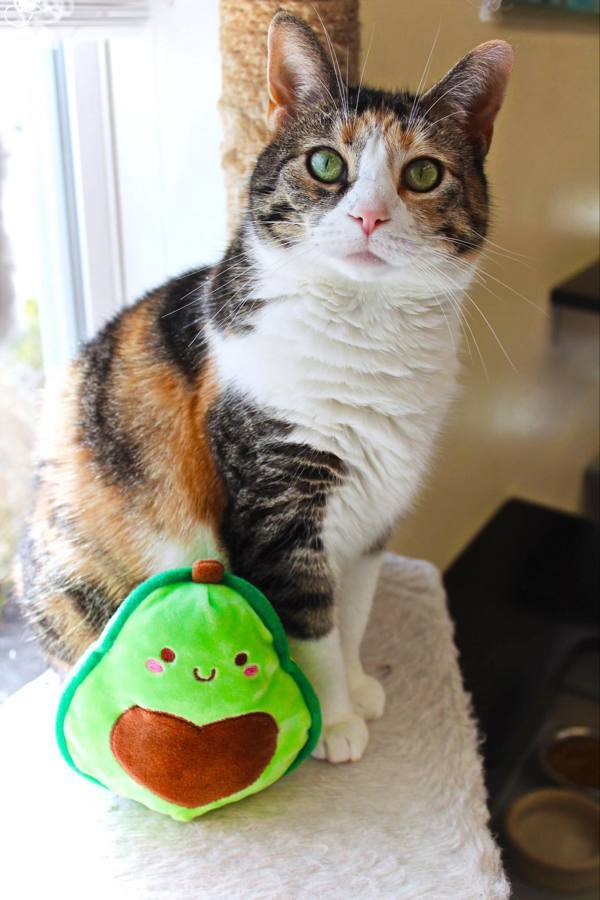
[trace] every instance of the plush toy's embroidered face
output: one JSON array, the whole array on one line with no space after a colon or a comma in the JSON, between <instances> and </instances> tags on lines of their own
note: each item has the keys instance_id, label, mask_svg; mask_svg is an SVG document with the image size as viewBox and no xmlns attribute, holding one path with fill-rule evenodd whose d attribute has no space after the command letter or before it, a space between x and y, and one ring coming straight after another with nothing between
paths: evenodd
<instances>
[{"instance_id":1,"label":"plush toy's embroidered face","mask_svg":"<svg viewBox=\"0 0 600 900\"><path fill-rule=\"evenodd\" d=\"M151 597L139 608L135 621L130 619L123 628L123 636L142 642L144 649L139 659L137 676L141 674L140 688L143 696L148 698L148 690L158 690L163 697L163 691L185 693L194 688L208 690L221 695L223 690L241 692L248 689L254 697L263 677L270 677L279 664L269 632L259 620L248 629L248 615L241 615L238 605L229 603L229 589L221 585L199 586L192 589L196 599L189 606L186 598L185 626L177 619L164 621L161 607L162 595L158 595L158 606L155 612ZM129 665L131 649L122 660L117 646L113 651L113 664ZM170 603L182 604L181 589L176 593L172 588ZM154 618L160 614L161 621L154 630ZM195 637L192 625L194 621L198 622ZM143 634L137 622L142 621L143 613Z\"/></svg>"},{"instance_id":2,"label":"plush toy's embroidered face","mask_svg":"<svg viewBox=\"0 0 600 900\"><path fill-rule=\"evenodd\" d=\"M72 760L78 768L116 791L183 820L264 787L283 774L306 744L312 719L297 678L285 671L271 631L247 601L228 585L187 582L168 584L150 591L123 621L114 641L101 643L98 659L74 692L64 722L64 733Z\"/></svg>"},{"instance_id":3,"label":"plush toy's embroidered face","mask_svg":"<svg viewBox=\"0 0 600 900\"><path fill-rule=\"evenodd\" d=\"M248 661L248 653L242 651L236 655L234 661L235 665L244 667L243 674L248 677L254 677L260 672L260 668L257 664L245 665ZM195 666L193 670L194 677L197 681L204 682L209 682L217 677L218 670L212 665L209 675L203 675L200 666ZM147 659L145 664L147 669L151 672L157 674L164 672L165 668L158 659L152 657ZM160 660L167 663L175 662L176 657L175 653L171 648L165 647L160 651Z\"/></svg>"},{"instance_id":4,"label":"plush toy's embroidered face","mask_svg":"<svg viewBox=\"0 0 600 900\"><path fill-rule=\"evenodd\" d=\"M164 672L164 666L158 659L150 658L146 662L146 666L150 672L159 673ZM176 657L176 653L170 648L164 646L160 652L160 660L167 663L173 662Z\"/></svg>"}]
</instances>

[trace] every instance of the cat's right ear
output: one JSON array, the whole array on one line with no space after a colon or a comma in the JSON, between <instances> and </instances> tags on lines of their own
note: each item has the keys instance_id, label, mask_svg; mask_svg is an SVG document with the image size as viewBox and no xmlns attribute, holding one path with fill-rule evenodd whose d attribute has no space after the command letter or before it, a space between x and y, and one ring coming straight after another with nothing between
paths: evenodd
<instances>
[{"instance_id":1,"label":"cat's right ear","mask_svg":"<svg viewBox=\"0 0 600 900\"><path fill-rule=\"evenodd\" d=\"M479 45L455 65L446 76L421 97L429 112L437 107L437 117L440 121L444 115L456 115L462 118L468 134L483 155L487 153L491 141L495 119L502 103L513 64L513 51L510 45L502 40L492 40Z\"/></svg>"},{"instance_id":2,"label":"cat's right ear","mask_svg":"<svg viewBox=\"0 0 600 900\"><path fill-rule=\"evenodd\" d=\"M301 107L333 96L335 87L335 72L321 45L312 30L304 21L281 9L273 18L269 27L267 77L269 94L268 121L271 129L275 132L281 129L289 119L294 118Z\"/></svg>"}]
</instances>

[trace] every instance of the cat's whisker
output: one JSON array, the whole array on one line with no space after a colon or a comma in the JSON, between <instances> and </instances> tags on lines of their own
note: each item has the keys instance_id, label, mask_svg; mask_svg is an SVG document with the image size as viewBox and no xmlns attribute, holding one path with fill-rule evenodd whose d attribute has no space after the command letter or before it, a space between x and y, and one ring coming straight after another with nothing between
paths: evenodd
<instances>
[{"instance_id":1,"label":"cat's whisker","mask_svg":"<svg viewBox=\"0 0 600 900\"><path fill-rule=\"evenodd\" d=\"M231 264L222 269L221 264L215 264L209 267L210 277L213 277L217 270L222 274L226 274L241 264L233 261L238 259L247 258L247 251L243 250L238 253L230 255L224 258ZM179 299L182 300L191 295L195 291L199 288L194 288ZM164 315L167 316L171 315L180 310L174 310ZM185 306L179 308L181 309L185 308Z\"/></svg>"},{"instance_id":2,"label":"cat's whisker","mask_svg":"<svg viewBox=\"0 0 600 900\"><path fill-rule=\"evenodd\" d=\"M161 318L166 318L189 307L195 303L200 299L205 287L205 283L203 283L196 286L178 299L183 300L195 293L197 295L190 301L162 315ZM215 265L211 269L212 270L216 269ZM242 256L245 254L240 254L238 255Z\"/></svg>"},{"instance_id":3,"label":"cat's whisker","mask_svg":"<svg viewBox=\"0 0 600 900\"><path fill-rule=\"evenodd\" d=\"M218 286L221 290L236 282L240 277L240 276L244 278L251 277L255 269L254 263L249 263L245 268L241 267L239 271L234 274L227 280L223 282L218 281ZM228 270L217 270L213 275L211 280L214 281L219 276L225 274L232 274L233 268Z\"/></svg>"},{"instance_id":4,"label":"cat's whisker","mask_svg":"<svg viewBox=\"0 0 600 900\"><path fill-rule=\"evenodd\" d=\"M441 117L433 122L429 122L423 115L417 119L417 123L424 126L422 133L422 137L429 137L432 131L444 121L450 118L463 115L462 110L456 110Z\"/></svg>"},{"instance_id":5,"label":"cat's whisker","mask_svg":"<svg viewBox=\"0 0 600 900\"><path fill-rule=\"evenodd\" d=\"M448 332L450 337L454 352L457 353L458 350L455 336L450 325L450 323L442 304L436 296L434 298L445 320Z\"/></svg>"},{"instance_id":6,"label":"cat's whisker","mask_svg":"<svg viewBox=\"0 0 600 900\"><path fill-rule=\"evenodd\" d=\"M473 360L473 353L471 348L471 344L469 340L469 335L466 329L468 328L472 338L474 339L474 336L464 313L462 306L459 306L458 302L452 294L448 293L448 299L458 319L465 347L467 351L469 358Z\"/></svg>"},{"instance_id":7,"label":"cat's whisker","mask_svg":"<svg viewBox=\"0 0 600 900\"><path fill-rule=\"evenodd\" d=\"M426 235L426 240L420 240L405 236L399 237L395 243L400 250L403 243L408 243L425 255L425 259L433 256L443 262L455 267L458 272L462 272L461 266L459 262L451 256L442 248L433 246L431 242L438 241L442 244L448 243L461 246L465 245L470 247L474 250L480 250L482 256L488 253L498 254L499 259L490 258L490 262L500 265L507 257L503 254L494 251L490 251L486 248L482 250L481 245L446 237L441 237L433 233ZM480 266L479 269L475 269L473 273L475 278L479 274Z\"/></svg>"},{"instance_id":8,"label":"cat's whisker","mask_svg":"<svg viewBox=\"0 0 600 900\"><path fill-rule=\"evenodd\" d=\"M472 338L487 382L490 383L489 371L485 362L485 360L478 341L472 328L465 311L463 314L462 319Z\"/></svg>"},{"instance_id":9,"label":"cat's whisker","mask_svg":"<svg viewBox=\"0 0 600 900\"><path fill-rule=\"evenodd\" d=\"M224 268L217 267L211 274L211 281L218 277L228 276L228 281L220 282L220 286L224 287L231 283L241 276L247 276L249 272L253 270L254 264L252 261L243 262L242 260Z\"/></svg>"},{"instance_id":10,"label":"cat's whisker","mask_svg":"<svg viewBox=\"0 0 600 900\"><path fill-rule=\"evenodd\" d=\"M545 317L549 318L549 311L540 306L503 281L485 270L480 269L475 275L478 283L497 299L501 299L499 295L490 289L485 282L485 278L490 278L504 288L525 302Z\"/></svg>"},{"instance_id":11,"label":"cat's whisker","mask_svg":"<svg viewBox=\"0 0 600 900\"><path fill-rule=\"evenodd\" d=\"M433 231L429 230L425 231L428 241L439 241L443 243L450 243L457 246L466 246L476 250L480 250L489 254L521 264L526 265L517 257L521 254L516 254L512 251L493 244L487 237L483 236L473 229L471 229L473 234L480 239L480 243L475 243L467 240L436 235ZM492 246L488 246L491 242ZM493 249L496 247L500 249Z\"/></svg>"},{"instance_id":12,"label":"cat's whisker","mask_svg":"<svg viewBox=\"0 0 600 900\"><path fill-rule=\"evenodd\" d=\"M465 86L471 86L470 80L465 78L463 81L453 84L445 91L423 112L423 116L427 116L435 106L448 95L453 93L457 93L459 89Z\"/></svg>"},{"instance_id":13,"label":"cat's whisker","mask_svg":"<svg viewBox=\"0 0 600 900\"><path fill-rule=\"evenodd\" d=\"M453 292L448 290L448 295L449 299L457 310L457 314L460 316L460 320L465 329L467 329L475 347L486 381L490 383L489 371L486 363L479 343L468 318L468 313L462 302L462 294L460 301ZM467 346L469 346L469 341L463 329ZM469 352L472 359L472 355L469 347Z\"/></svg>"},{"instance_id":14,"label":"cat's whisker","mask_svg":"<svg viewBox=\"0 0 600 900\"><path fill-rule=\"evenodd\" d=\"M190 291L180 299L184 299L192 294L197 294L189 302L184 304L180 306L175 309L163 314L160 318L166 318L171 316L195 304L199 300L203 285L200 286Z\"/></svg>"},{"instance_id":15,"label":"cat's whisker","mask_svg":"<svg viewBox=\"0 0 600 900\"><path fill-rule=\"evenodd\" d=\"M246 293L250 290L257 277L256 272L252 269L241 278L241 283L237 291L229 297L229 303L233 303L236 299L238 295L245 294L237 306L234 304L232 311L225 321L227 324L234 319L247 299ZM223 288L231 284L236 281L236 276L219 287ZM190 346L198 339L198 335L196 335ZM199 334L202 332L201 328Z\"/></svg>"},{"instance_id":16,"label":"cat's whisker","mask_svg":"<svg viewBox=\"0 0 600 900\"><path fill-rule=\"evenodd\" d=\"M529 271L534 271L534 267L522 259L512 256L505 252L496 250L490 246L489 248L485 242L482 244L481 257L493 265L505 267L507 261L529 269Z\"/></svg>"},{"instance_id":17,"label":"cat's whisker","mask_svg":"<svg viewBox=\"0 0 600 900\"><path fill-rule=\"evenodd\" d=\"M470 326L465 317L462 305L454 292L446 286L443 291L451 305L457 317L469 355L472 356L468 336L465 330L465 326L468 328L479 353L479 349L477 342ZM436 273L438 277L445 281L449 281L438 268L429 263L421 263ZM483 359L480 354L482 365L487 378L487 370ZM443 312L443 306L437 301L440 306Z\"/></svg>"},{"instance_id":18,"label":"cat's whisker","mask_svg":"<svg viewBox=\"0 0 600 900\"><path fill-rule=\"evenodd\" d=\"M474 229L472 229L474 234L491 246L513 257L518 257L522 259L531 261L533 258L529 256L502 246L484 235L482 235Z\"/></svg>"},{"instance_id":19,"label":"cat's whisker","mask_svg":"<svg viewBox=\"0 0 600 900\"><path fill-rule=\"evenodd\" d=\"M519 258L517 258L504 251L497 250L492 247L488 246L485 239L480 245L473 245L472 249L477 249L479 246L480 258L486 258L491 263L501 266L505 266L507 261L531 269L530 265Z\"/></svg>"},{"instance_id":20,"label":"cat's whisker","mask_svg":"<svg viewBox=\"0 0 600 900\"><path fill-rule=\"evenodd\" d=\"M449 332L455 352L457 349L455 338L445 311L443 305L440 301L436 292L433 296L441 311L444 316ZM418 271L422 271L426 275L430 275L432 271L435 272L435 268L422 261L415 264ZM452 297L448 298L452 301Z\"/></svg>"},{"instance_id":21,"label":"cat's whisker","mask_svg":"<svg viewBox=\"0 0 600 900\"><path fill-rule=\"evenodd\" d=\"M231 307L226 318L222 321L223 327L229 328L233 325L242 311L246 304L248 304L250 299L248 295L255 288L255 277L252 277L240 285L240 287L227 299Z\"/></svg>"},{"instance_id":22,"label":"cat's whisker","mask_svg":"<svg viewBox=\"0 0 600 900\"><path fill-rule=\"evenodd\" d=\"M366 53L364 58L359 80L355 105L354 112L355 118L358 113L358 108L361 90L368 60L372 45L374 35L375 25L373 24Z\"/></svg>"},{"instance_id":23,"label":"cat's whisker","mask_svg":"<svg viewBox=\"0 0 600 900\"><path fill-rule=\"evenodd\" d=\"M494 281L533 308L547 318L549 316L548 311L534 302L511 286L478 265L478 266L473 272L473 277L477 283L497 299L501 300L500 295L493 291L486 282L488 278ZM453 266L460 272L459 264L455 260L447 259L446 263Z\"/></svg>"},{"instance_id":24,"label":"cat's whisker","mask_svg":"<svg viewBox=\"0 0 600 900\"><path fill-rule=\"evenodd\" d=\"M233 268L234 265L239 264L239 260L248 258L247 250L244 249L234 254L228 254L224 257L222 262L212 267L212 269L218 268L222 271L226 271L226 269L221 269L222 264L226 262L229 264L226 268Z\"/></svg>"},{"instance_id":25,"label":"cat's whisker","mask_svg":"<svg viewBox=\"0 0 600 900\"><path fill-rule=\"evenodd\" d=\"M469 331L474 343L487 381L489 382L489 372L478 342L469 322L468 323L467 312L464 307L459 298L466 296L466 292L463 286L453 281L447 274L442 272L433 263L429 263L446 285L446 292L450 300L453 300L461 320ZM448 260L443 261L448 262Z\"/></svg>"},{"instance_id":26,"label":"cat's whisker","mask_svg":"<svg viewBox=\"0 0 600 900\"><path fill-rule=\"evenodd\" d=\"M476 302L469 293L465 289L464 294L465 298L473 305L488 327L496 342L499 348L505 357L513 371L516 373L518 372L517 368L501 340L487 317Z\"/></svg>"},{"instance_id":27,"label":"cat's whisker","mask_svg":"<svg viewBox=\"0 0 600 900\"><path fill-rule=\"evenodd\" d=\"M474 232L480 240L478 243L462 239L452 238L443 238L457 246L464 246L474 250L479 250L483 253L486 252L492 257L498 257L499 260L507 260L522 265L527 265L523 261L513 255L508 251L494 249L494 246L488 246L488 239L480 236Z\"/></svg>"},{"instance_id":28,"label":"cat's whisker","mask_svg":"<svg viewBox=\"0 0 600 900\"><path fill-rule=\"evenodd\" d=\"M486 247L485 241L477 243L460 239L456 239L444 236L444 238L431 234L431 240L437 239L442 243L448 243L459 248L466 247L467 251L471 250L480 254L480 259L484 253L488 255L490 262L500 265L505 265L507 260L511 262L519 263L520 261L514 259L506 253Z\"/></svg>"},{"instance_id":29,"label":"cat's whisker","mask_svg":"<svg viewBox=\"0 0 600 900\"><path fill-rule=\"evenodd\" d=\"M419 98L422 87L428 75L433 56L439 37L441 29L441 18L440 20L431 47L415 92L413 102L410 110L406 128L406 132L411 130L413 123L413 118Z\"/></svg>"},{"instance_id":30,"label":"cat's whisker","mask_svg":"<svg viewBox=\"0 0 600 900\"><path fill-rule=\"evenodd\" d=\"M314 77L317 82L321 87L326 94L330 97L331 103L333 107L337 107L338 104L332 93L328 86L322 78L316 74L312 77Z\"/></svg>"},{"instance_id":31,"label":"cat's whisker","mask_svg":"<svg viewBox=\"0 0 600 900\"><path fill-rule=\"evenodd\" d=\"M312 7L318 18L327 42L329 52L333 67L342 105L342 109L345 113L345 120L349 121L349 114L347 88L344 92L344 83L336 52L332 40L320 14L315 6Z\"/></svg>"},{"instance_id":32,"label":"cat's whisker","mask_svg":"<svg viewBox=\"0 0 600 900\"><path fill-rule=\"evenodd\" d=\"M346 92L346 105L349 115L349 44L346 47L346 76L345 80Z\"/></svg>"},{"instance_id":33,"label":"cat's whisker","mask_svg":"<svg viewBox=\"0 0 600 900\"><path fill-rule=\"evenodd\" d=\"M270 275L274 274L286 266L292 261L303 255L305 251L303 247L298 247L296 253L289 254L281 263L276 266L271 267L264 273L258 273L255 269L247 278L243 279L239 287L229 298L229 302L233 304L231 312L224 323L224 327L232 327L246 304L255 299L248 296L258 284L260 278L266 274ZM193 340L189 346L192 346L199 337L200 332ZM239 296L241 299L235 302Z\"/></svg>"}]
</instances>

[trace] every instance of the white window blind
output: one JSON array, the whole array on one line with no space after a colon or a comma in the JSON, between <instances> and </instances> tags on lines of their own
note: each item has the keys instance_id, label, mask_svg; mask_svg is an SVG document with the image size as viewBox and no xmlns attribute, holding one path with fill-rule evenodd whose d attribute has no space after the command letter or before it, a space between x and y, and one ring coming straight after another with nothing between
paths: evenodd
<instances>
[{"instance_id":1,"label":"white window blind","mask_svg":"<svg viewBox=\"0 0 600 900\"><path fill-rule=\"evenodd\" d=\"M0 26L11 27L82 27L86 28L101 27L105 28L124 27L130 28L143 24L149 17L151 0L0 0Z\"/></svg>"}]
</instances>

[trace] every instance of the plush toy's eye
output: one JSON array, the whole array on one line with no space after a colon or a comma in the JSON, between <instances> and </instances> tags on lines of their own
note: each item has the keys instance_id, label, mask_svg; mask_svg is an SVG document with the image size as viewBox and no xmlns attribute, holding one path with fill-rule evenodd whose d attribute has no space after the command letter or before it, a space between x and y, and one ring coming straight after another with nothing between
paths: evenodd
<instances>
[{"instance_id":1,"label":"plush toy's eye","mask_svg":"<svg viewBox=\"0 0 600 900\"><path fill-rule=\"evenodd\" d=\"M341 156L334 150L327 148L321 148L312 152L308 158L307 164L310 173L319 181L330 184L339 181L343 176L345 169L345 165Z\"/></svg>"},{"instance_id":2,"label":"plush toy's eye","mask_svg":"<svg viewBox=\"0 0 600 900\"><path fill-rule=\"evenodd\" d=\"M160 653L160 658L165 662L173 662L176 656L175 652L169 647L163 647Z\"/></svg>"},{"instance_id":3,"label":"plush toy's eye","mask_svg":"<svg viewBox=\"0 0 600 900\"><path fill-rule=\"evenodd\" d=\"M411 191L424 193L432 190L437 187L441 180L443 172L442 165L434 159L425 157L414 160L407 165L403 172L403 183Z\"/></svg>"},{"instance_id":4,"label":"plush toy's eye","mask_svg":"<svg viewBox=\"0 0 600 900\"><path fill-rule=\"evenodd\" d=\"M245 664L248 660L248 654L244 652L239 652L235 657L234 661L237 666L241 666Z\"/></svg>"}]
</instances>

